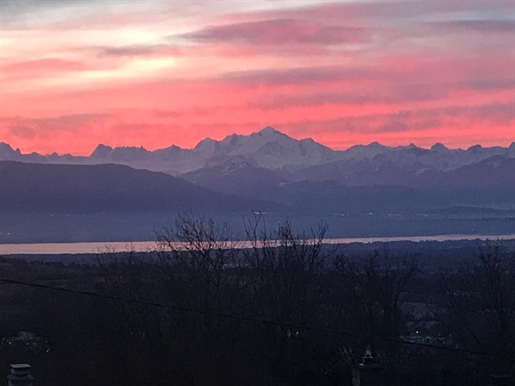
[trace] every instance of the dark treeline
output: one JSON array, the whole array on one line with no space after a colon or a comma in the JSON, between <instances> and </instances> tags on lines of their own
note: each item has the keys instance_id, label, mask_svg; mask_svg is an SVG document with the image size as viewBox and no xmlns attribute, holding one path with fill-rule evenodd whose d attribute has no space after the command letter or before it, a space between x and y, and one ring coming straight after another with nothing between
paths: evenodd
<instances>
[{"instance_id":1,"label":"dark treeline","mask_svg":"<svg viewBox=\"0 0 515 386\"><path fill-rule=\"evenodd\" d=\"M155 253L147 254L107 252L96 265L81 265L4 259L0 261L0 277L14 280L106 295L111 298L96 297L5 283L0 284L0 366L5 375L10 363L29 362L38 385L352 385L352 368L357 366L368 346L381 368L385 385L482 385L491 383L491 375L513 375L515 367L515 254L499 245L484 245L470 263L437 273L423 271L411 255L392 252L386 247L352 258L323 243L325 226L307 234L295 234L288 224L269 230L257 219L246 223L249 248L240 249L229 227L211 220L181 216L173 227L160 233ZM115 300L111 297L137 300L141 303ZM428 346L442 346L450 349L444 350Z\"/></svg>"}]
</instances>

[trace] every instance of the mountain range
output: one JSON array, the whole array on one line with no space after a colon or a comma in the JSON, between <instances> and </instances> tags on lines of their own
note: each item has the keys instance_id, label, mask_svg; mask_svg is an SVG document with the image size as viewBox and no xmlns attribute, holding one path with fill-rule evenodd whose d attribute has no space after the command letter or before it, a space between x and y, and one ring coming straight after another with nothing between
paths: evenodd
<instances>
[{"instance_id":1,"label":"mountain range","mask_svg":"<svg viewBox=\"0 0 515 386\"><path fill-rule=\"evenodd\" d=\"M201 141L192 149L183 149L176 146L150 151L142 147L112 147L101 144L88 157L56 154L44 155L36 153L22 154L19 149L14 150L9 144L0 142L0 160L6 160L35 163L82 164L104 164L108 163L121 164L141 169L164 172L176 176L204 169L222 166L228 168L248 165L274 171L282 175L291 176L296 180L311 179L313 172L320 179L319 171L320 167L327 170L337 168L339 172L360 166L373 169L385 164L394 164L406 170L430 170L445 171L478 162L493 156L515 158L515 142L506 148L500 146L485 148L478 145L465 149L449 149L441 144L436 144L429 149L419 148L412 144L407 146L389 147L375 142L368 145L357 145L343 151L336 151L316 142L310 138L296 140L270 127L267 127L248 136L233 134L219 141L208 138Z\"/></svg>"},{"instance_id":2,"label":"mountain range","mask_svg":"<svg viewBox=\"0 0 515 386\"><path fill-rule=\"evenodd\" d=\"M158 189L193 193L184 194L174 201L179 208L199 202L221 202L220 207L235 207L225 203L242 203L240 199L248 199L247 206L285 208L298 212L402 211L465 206L515 208L515 142L508 147L483 147L478 145L465 149L450 149L438 143L427 150L414 145L390 147L375 142L368 145L356 145L344 151L335 151L310 139L296 140L270 127L247 136L233 134L219 141L208 138L201 141L192 149L183 149L176 146L150 151L140 147L111 147L99 144L90 156L24 154L5 143L0 143L0 160L34 164L46 164L48 170L41 167L4 164L0 170L2 182L19 183L10 173L51 173L41 178L51 187L49 175L55 176L54 186L66 186L66 191L86 197L94 194L94 187L104 192L112 188L104 184L110 181L103 176L107 169L91 169L92 165L122 164L125 168L109 167L110 178L134 193L145 195L140 190L149 185L149 181L162 184L147 201L137 200L143 208L156 208L165 201ZM88 176L91 185L83 186L83 178L75 175ZM31 184L28 178L18 190L22 191ZM130 177L135 180L133 188L126 184ZM161 204L150 204L150 200L159 200ZM161 173L145 174L142 170ZM74 169L71 165L82 166Z\"/></svg>"}]
</instances>

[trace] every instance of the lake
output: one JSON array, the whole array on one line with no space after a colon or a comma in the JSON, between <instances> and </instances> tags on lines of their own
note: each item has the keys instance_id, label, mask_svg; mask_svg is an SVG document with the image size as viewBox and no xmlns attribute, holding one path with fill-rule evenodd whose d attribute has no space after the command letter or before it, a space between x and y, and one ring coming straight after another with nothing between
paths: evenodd
<instances>
[{"instance_id":1,"label":"lake","mask_svg":"<svg viewBox=\"0 0 515 386\"><path fill-rule=\"evenodd\" d=\"M68 243L44 243L22 244L0 244L0 255L36 255L79 254L89 254L107 252L120 252L127 251L148 252L156 249L157 244L153 241L140 241L138 242L90 242ZM444 234L446 235L398 237L375 237L353 238L329 238L324 240L324 244L332 245L358 243L391 242L408 241L415 242L436 241L440 242L449 241L480 240L515 240L515 234L499 235L489 235L477 234L473 235L461 234ZM228 244L235 248L247 248L251 247L250 242L241 242L235 241ZM184 246L178 243L174 246L181 250Z\"/></svg>"}]
</instances>

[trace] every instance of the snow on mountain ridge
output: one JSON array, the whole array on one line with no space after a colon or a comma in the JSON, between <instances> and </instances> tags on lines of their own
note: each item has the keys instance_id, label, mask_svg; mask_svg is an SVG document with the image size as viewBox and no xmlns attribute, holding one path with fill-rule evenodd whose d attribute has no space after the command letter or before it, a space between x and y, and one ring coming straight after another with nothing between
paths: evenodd
<instances>
[{"instance_id":1,"label":"snow on mountain ridge","mask_svg":"<svg viewBox=\"0 0 515 386\"><path fill-rule=\"evenodd\" d=\"M450 151L446 146L441 143L436 143L429 149L432 151L440 153L445 153L449 151Z\"/></svg>"},{"instance_id":2,"label":"snow on mountain ridge","mask_svg":"<svg viewBox=\"0 0 515 386\"><path fill-rule=\"evenodd\" d=\"M228 157L243 156L256 162L257 166L264 167L268 169L278 169L286 167L294 167L318 164L329 160L337 153L309 138L300 140L294 139L270 127L266 127L258 132L251 133L249 136L234 134L227 136L220 141L216 141L211 139L206 139L198 143L194 150L198 158L204 158L207 164L210 157L224 156ZM189 170L181 170L181 172L188 172L196 169Z\"/></svg>"},{"instance_id":3,"label":"snow on mountain ridge","mask_svg":"<svg viewBox=\"0 0 515 386\"><path fill-rule=\"evenodd\" d=\"M19 149L14 150L10 145L4 142L0 142L0 160L17 160L20 156L21 158L21 153Z\"/></svg>"},{"instance_id":4,"label":"snow on mountain ridge","mask_svg":"<svg viewBox=\"0 0 515 386\"><path fill-rule=\"evenodd\" d=\"M10 145L4 142L0 142L0 152L7 152L11 153L12 152L14 153L15 151ZM20 153L20 152L18 148L16 152Z\"/></svg>"},{"instance_id":5,"label":"snow on mountain ridge","mask_svg":"<svg viewBox=\"0 0 515 386\"><path fill-rule=\"evenodd\" d=\"M104 158L108 157L111 153L113 149L112 147L103 144L99 144L95 149L90 156L90 158Z\"/></svg>"},{"instance_id":6,"label":"snow on mountain ridge","mask_svg":"<svg viewBox=\"0 0 515 386\"><path fill-rule=\"evenodd\" d=\"M391 147L375 142L365 145L357 145L343 151L335 151L315 141L311 138L295 139L269 126L248 135L231 134L220 140L205 138L192 149L183 149L174 145L167 148L149 151L143 147L115 147L99 144L89 157L76 157L69 155L56 155L23 154L18 150L14 151L8 144L0 143L0 160L15 160L24 162L47 163L70 163L87 164L110 163L124 164L135 168L162 171L174 175L179 175L215 165L225 164L230 168L248 164L274 171L283 171L287 174L319 165L342 164L336 169L343 173L354 162L369 161L370 167L377 168L383 165L396 165L406 170L450 170L498 155L511 158L515 157L515 142L509 148L473 146L465 150L459 149L449 149L439 142L428 149L420 148L412 144L405 146Z\"/></svg>"}]
</instances>

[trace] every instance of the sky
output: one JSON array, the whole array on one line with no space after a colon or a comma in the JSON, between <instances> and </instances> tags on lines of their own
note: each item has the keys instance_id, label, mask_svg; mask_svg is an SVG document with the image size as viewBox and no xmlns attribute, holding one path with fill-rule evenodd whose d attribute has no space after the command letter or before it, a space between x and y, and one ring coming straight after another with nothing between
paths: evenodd
<instances>
[{"instance_id":1,"label":"sky","mask_svg":"<svg viewBox=\"0 0 515 386\"><path fill-rule=\"evenodd\" d=\"M310 137L336 150L375 141L392 146L413 143L426 148L439 141L450 147L508 145L515 140L515 0L376 1L271 0L0 0L0 140L24 152L90 154L99 142L111 146L143 146L150 150L176 145L189 149L206 136L218 140L232 133L249 134L269 125L295 138Z\"/></svg>"}]
</instances>

